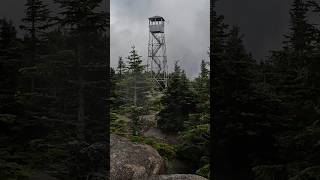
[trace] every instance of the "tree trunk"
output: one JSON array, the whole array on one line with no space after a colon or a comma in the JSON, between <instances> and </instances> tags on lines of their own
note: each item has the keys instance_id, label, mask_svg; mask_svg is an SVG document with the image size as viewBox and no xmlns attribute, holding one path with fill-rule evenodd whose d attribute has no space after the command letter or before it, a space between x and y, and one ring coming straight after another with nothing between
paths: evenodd
<instances>
[{"instance_id":1,"label":"tree trunk","mask_svg":"<svg viewBox=\"0 0 320 180\"><path fill-rule=\"evenodd\" d=\"M83 93L84 87L82 74L82 70L81 53L81 40L79 40L76 52L77 52L76 54L78 62L78 83L79 87L78 92L78 118L77 116L78 122L78 138L81 140L85 140L85 127L84 108L84 91Z\"/></svg>"},{"instance_id":2,"label":"tree trunk","mask_svg":"<svg viewBox=\"0 0 320 180\"><path fill-rule=\"evenodd\" d=\"M79 132L78 137L82 140L86 139L85 138L85 126L84 109L84 102L83 85L82 80L79 80L80 86L78 92L78 130Z\"/></svg>"},{"instance_id":3,"label":"tree trunk","mask_svg":"<svg viewBox=\"0 0 320 180\"><path fill-rule=\"evenodd\" d=\"M135 72L134 77L134 106L137 106L137 85L136 80L137 82L137 76Z\"/></svg>"}]
</instances>

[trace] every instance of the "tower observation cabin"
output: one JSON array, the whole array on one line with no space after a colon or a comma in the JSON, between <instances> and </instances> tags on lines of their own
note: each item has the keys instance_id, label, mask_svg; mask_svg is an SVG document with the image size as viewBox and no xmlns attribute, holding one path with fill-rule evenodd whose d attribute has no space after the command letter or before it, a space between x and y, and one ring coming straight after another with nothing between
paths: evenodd
<instances>
[{"instance_id":1,"label":"tower observation cabin","mask_svg":"<svg viewBox=\"0 0 320 180\"><path fill-rule=\"evenodd\" d=\"M154 17L150 17L149 20L149 26L150 32L157 33L164 33L164 23L165 21L163 17L157 16L152 16Z\"/></svg>"},{"instance_id":2,"label":"tower observation cabin","mask_svg":"<svg viewBox=\"0 0 320 180\"><path fill-rule=\"evenodd\" d=\"M166 50L164 27L165 21L163 17L159 16L154 16L149 18L149 33L148 54L148 68L155 88L161 91L163 91L167 86L168 72Z\"/></svg>"}]
</instances>

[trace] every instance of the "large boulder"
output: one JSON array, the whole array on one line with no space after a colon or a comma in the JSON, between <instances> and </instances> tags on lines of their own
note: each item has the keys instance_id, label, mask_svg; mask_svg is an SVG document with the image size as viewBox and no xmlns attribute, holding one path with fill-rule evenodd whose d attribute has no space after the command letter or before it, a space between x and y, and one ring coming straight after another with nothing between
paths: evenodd
<instances>
[{"instance_id":1,"label":"large boulder","mask_svg":"<svg viewBox=\"0 0 320 180\"><path fill-rule=\"evenodd\" d=\"M171 174L169 175L161 175L152 177L147 180L208 180L205 178L197 175L189 174Z\"/></svg>"},{"instance_id":2,"label":"large boulder","mask_svg":"<svg viewBox=\"0 0 320 180\"><path fill-rule=\"evenodd\" d=\"M144 144L132 142L125 138L117 135L111 134L110 141L110 179L114 180L118 180L145 179L152 176L162 173L164 169L164 162L162 158L157 151L150 146Z\"/></svg>"}]
</instances>

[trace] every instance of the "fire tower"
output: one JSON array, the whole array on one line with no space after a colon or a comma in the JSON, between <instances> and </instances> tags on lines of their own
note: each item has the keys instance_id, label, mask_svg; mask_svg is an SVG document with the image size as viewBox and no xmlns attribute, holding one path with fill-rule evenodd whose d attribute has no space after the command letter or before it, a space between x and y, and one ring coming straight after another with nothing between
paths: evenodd
<instances>
[{"instance_id":1,"label":"fire tower","mask_svg":"<svg viewBox=\"0 0 320 180\"><path fill-rule=\"evenodd\" d=\"M153 81L154 87L155 88L161 91L162 91L167 87L168 73L167 61L166 50L165 36L164 29L164 25L165 21L163 17L158 16L154 16L149 18L149 33L148 54L148 66L152 81Z\"/></svg>"}]
</instances>

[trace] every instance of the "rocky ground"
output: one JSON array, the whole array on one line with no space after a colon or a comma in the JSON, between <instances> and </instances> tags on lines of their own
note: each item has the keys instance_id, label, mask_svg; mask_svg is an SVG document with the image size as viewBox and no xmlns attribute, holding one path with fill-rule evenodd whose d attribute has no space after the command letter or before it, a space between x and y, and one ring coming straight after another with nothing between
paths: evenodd
<instances>
[{"instance_id":1,"label":"rocky ground","mask_svg":"<svg viewBox=\"0 0 320 180\"><path fill-rule=\"evenodd\" d=\"M179 174L181 173L188 172L188 168L187 164L177 159L170 161L169 164L165 164L165 162L158 152L150 146L142 143L133 142L123 137L116 135L112 134L111 137L111 153L110 151L111 165L110 163L111 169L110 174L111 180L180 180L205 180L207 179L200 176L189 174ZM179 143L177 137L173 135L169 135L164 133L156 127L155 112L154 114L148 115L142 117L143 123L143 135L147 137L152 137L165 140L168 144L175 144ZM121 118L130 124L130 119L125 116L118 117Z\"/></svg>"},{"instance_id":2,"label":"rocky ground","mask_svg":"<svg viewBox=\"0 0 320 180\"><path fill-rule=\"evenodd\" d=\"M165 174L164 167L164 161L157 151L150 146L140 143L133 142L123 137L116 135L112 134L110 140L111 146L110 159L111 157L110 166L110 179L113 180L176 180L205 180L207 179L196 175L186 174Z\"/></svg>"},{"instance_id":3,"label":"rocky ground","mask_svg":"<svg viewBox=\"0 0 320 180\"><path fill-rule=\"evenodd\" d=\"M148 145L133 142L123 137L116 135L112 134L110 138L110 146L111 150L110 155L111 160L110 161L110 178L116 180L120 180L140 179L162 173L164 170L164 161L155 149Z\"/></svg>"}]
</instances>

